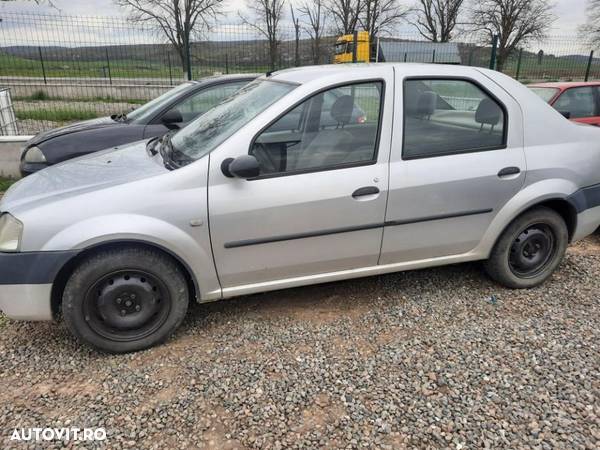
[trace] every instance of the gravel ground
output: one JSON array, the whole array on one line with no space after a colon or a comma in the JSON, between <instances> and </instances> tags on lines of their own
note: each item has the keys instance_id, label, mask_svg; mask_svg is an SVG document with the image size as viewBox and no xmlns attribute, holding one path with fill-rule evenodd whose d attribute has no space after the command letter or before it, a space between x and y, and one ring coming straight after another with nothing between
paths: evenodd
<instances>
[{"instance_id":1,"label":"gravel ground","mask_svg":"<svg viewBox=\"0 0 600 450\"><path fill-rule=\"evenodd\" d=\"M2 447L25 448L25 444L8 441L14 427L106 427L106 448L415 448L478 448L600 449L600 234L571 247L558 273L545 286L527 291L511 291L499 287L486 278L479 264L466 264L293 289L193 307L184 325L166 345L143 352L119 356L102 355L76 344L62 324L5 322L0 332L0 427Z\"/></svg>"}]
</instances>

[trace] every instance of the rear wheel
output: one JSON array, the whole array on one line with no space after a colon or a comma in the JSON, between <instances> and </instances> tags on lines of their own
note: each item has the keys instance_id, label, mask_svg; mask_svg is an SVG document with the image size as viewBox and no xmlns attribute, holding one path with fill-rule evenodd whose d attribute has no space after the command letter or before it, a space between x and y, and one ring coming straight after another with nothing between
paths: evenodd
<instances>
[{"instance_id":1,"label":"rear wheel","mask_svg":"<svg viewBox=\"0 0 600 450\"><path fill-rule=\"evenodd\" d=\"M136 351L153 346L167 339L182 322L188 307L189 297L186 280L178 265L170 258L155 250L134 247L101 251L84 260L71 276L64 290L62 307L65 321L72 333L81 341L96 348L113 353Z\"/></svg>"},{"instance_id":2,"label":"rear wheel","mask_svg":"<svg viewBox=\"0 0 600 450\"><path fill-rule=\"evenodd\" d=\"M503 233L493 249L489 259L484 263L487 272L493 279L510 288L527 288L536 286L542 283L551 276L562 260L568 244L568 232L566 224L560 215L551 209L543 207L539 207L526 212L513 221Z\"/></svg>"}]
</instances>

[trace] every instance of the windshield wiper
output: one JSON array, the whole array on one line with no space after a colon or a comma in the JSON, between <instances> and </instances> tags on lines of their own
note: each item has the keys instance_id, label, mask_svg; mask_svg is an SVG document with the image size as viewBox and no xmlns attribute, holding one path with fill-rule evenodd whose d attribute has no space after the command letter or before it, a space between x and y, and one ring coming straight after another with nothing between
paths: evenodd
<instances>
[{"instance_id":1,"label":"windshield wiper","mask_svg":"<svg viewBox=\"0 0 600 450\"><path fill-rule=\"evenodd\" d=\"M155 148L159 142L160 137L154 137L149 140L146 145L146 149L150 156L155 156L158 152L159 151Z\"/></svg>"},{"instance_id":2,"label":"windshield wiper","mask_svg":"<svg viewBox=\"0 0 600 450\"><path fill-rule=\"evenodd\" d=\"M170 170L174 170L178 167L172 157L172 150L173 148L170 142L171 133L167 133L162 137L157 145L160 145L159 152L163 160L163 163L166 168Z\"/></svg>"},{"instance_id":3,"label":"windshield wiper","mask_svg":"<svg viewBox=\"0 0 600 450\"><path fill-rule=\"evenodd\" d=\"M172 136L179 130L174 130L161 137L159 151L164 163L165 167L171 170L176 169L195 161L176 149L173 145L171 140Z\"/></svg>"},{"instance_id":4,"label":"windshield wiper","mask_svg":"<svg viewBox=\"0 0 600 450\"><path fill-rule=\"evenodd\" d=\"M117 122L125 122L127 119L127 114L123 113L118 113L120 114L114 114L110 116L112 120L116 121Z\"/></svg>"}]
</instances>

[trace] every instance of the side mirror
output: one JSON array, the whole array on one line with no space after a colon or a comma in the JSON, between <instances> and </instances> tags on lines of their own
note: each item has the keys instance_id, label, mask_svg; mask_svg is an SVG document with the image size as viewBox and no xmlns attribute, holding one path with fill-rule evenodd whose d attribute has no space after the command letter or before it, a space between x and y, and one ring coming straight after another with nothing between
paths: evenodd
<instances>
[{"instance_id":1,"label":"side mirror","mask_svg":"<svg viewBox=\"0 0 600 450\"><path fill-rule=\"evenodd\" d=\"M559 111L561 115L563 115L566 119L570 119L571 117L571 112L567 111Z\"/></svg>"},{"instance_id":2,"label":"side mirror","mask_svg":"<svg viewBox=\"0 0 600 450\"><path fill-rule=\"evenodd\" d=\"M231 178L236 177L246 179L256 177L260 175L260 167L257 159L252 155L243 155L234 159L232 158L228 158L223 161L221 165L221 169L224 175Z\"/></svg>"},{"instance_id":3,"label":"side mirror","mask_svg":"<svg viewBox=\"0 0 600 450\"><path fill-rule=\"evenodd\" d=\"M169 128L178 128L176 124L183 122L183 117L179 110L175 109L171 109L164 114L161 118L161 122Z\"/></svg>"}]
</instances>

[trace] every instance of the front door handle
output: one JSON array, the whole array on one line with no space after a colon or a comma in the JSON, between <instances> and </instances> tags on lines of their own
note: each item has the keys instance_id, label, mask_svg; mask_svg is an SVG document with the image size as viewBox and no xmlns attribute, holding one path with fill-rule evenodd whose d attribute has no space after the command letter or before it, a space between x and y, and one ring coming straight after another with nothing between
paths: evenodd
<instances>
[{"instance_id":1,"label":"front door handle","mask_svg":"<svg viewBox=\"0 0 600 450\"><path fill-rule=\"evenodd\" d=\"M379 188L375 186L368 186L366 187L362 187L356 190L352 193L352 197L356 199L357 198L364 196L372 195L377 194L380 192Z\"/></svg>"},{"instance_id":2,"label":"front door handle","mask_svg":"<svg viewBox=\"0 0 600 450\"><path fill-rule=\"evenodd\" d=\"M520 168L518 167L512 166L510 167L506 167L502 169L498 172L497 176L501 178L513 175L516 175L520 173Z\"/></svg>"}]
</instances>

